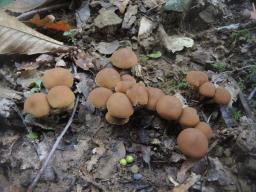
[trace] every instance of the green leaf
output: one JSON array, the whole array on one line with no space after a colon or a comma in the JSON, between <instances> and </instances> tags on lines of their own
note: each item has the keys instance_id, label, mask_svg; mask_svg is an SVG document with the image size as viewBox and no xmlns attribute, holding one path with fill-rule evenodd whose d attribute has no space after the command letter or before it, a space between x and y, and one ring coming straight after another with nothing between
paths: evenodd
<instances>
[{"instance_id":1,"label":"green leaf","mask_svg":"<svg viewBox=\"0 0 256 192\"><path fill-rule=\"evenodd\" d=\"M148 55L147 56L154 59L160 58L162 55L163 54L159 51L156 51Z\"/></svg>"},{"instance_id":2,"label":"green leaf","mask_svg":"<svg viewBox=\"0 0 256 192\"><path fill-rule=\"evenodd\" d=\"M6 6L7 5L11 3L12 2L14 1L12 0L0 0L0 7Z\"/></svg>"},{"instance_id":3,"label":"green leaf","mask_svg":"<svg viewBox=\"0 0 256 192\"><path fill-rule=\"evenodd\" d=\"M33 87L31 90L31 92L36 93L41 91L41 89L37 87Z\"/></svg>"},{"instance_id":4,"label":"green leaf","mask_svg":"<svg viewBox=\"0 0 256 192\"><path fill-rule=\"evenodd\" d=\"M35 140L39 138L39 136L37 132L35 132L31 131L30 133L26 135L26 137L32 140Z\"/></svg>"},{"instance_id":5,"label":"green leaf","mask_svg":"<svg viewBox=\"0 0 256 192\"><path fill-rule=\"evenodd\" d=\"M36 92L40 92L42 88L42 80L38 80L34 82L33 81L31 91L35 93Z\"/></svg>"}]
</instances>

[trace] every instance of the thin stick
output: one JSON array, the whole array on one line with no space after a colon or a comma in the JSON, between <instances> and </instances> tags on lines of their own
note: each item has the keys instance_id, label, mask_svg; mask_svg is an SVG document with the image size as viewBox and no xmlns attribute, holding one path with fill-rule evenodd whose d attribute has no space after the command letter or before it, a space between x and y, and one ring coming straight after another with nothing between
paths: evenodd
<instances>
[{"instance_id":1,"label":"thin stick","mask_svg":"<svg viewBox=\"0 0 256 192\"><path fill-rule=\"evenodd\" d=\"M79 100L79 96L77 96L77 97L74 108L72 112L71 117L70 116L69 120L61 133L57 138L51 150L42 166L40 170L36 176L33 181L28 188L27 192L32 192L33 189L37 183L44 171L53 155L59 144L62 139L62 138L70 126L72 124L73 120L78 104Z\"/></svg>"}]
</instances>

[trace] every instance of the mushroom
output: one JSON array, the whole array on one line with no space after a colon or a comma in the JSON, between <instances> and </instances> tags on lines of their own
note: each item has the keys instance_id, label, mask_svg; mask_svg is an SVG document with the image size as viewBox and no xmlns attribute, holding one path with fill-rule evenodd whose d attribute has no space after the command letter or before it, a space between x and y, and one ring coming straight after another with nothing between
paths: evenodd
<instances>
[{"instance_id":1,"label":"mushroom","mask_svg":"<svg viewBox=\"0 0 256 192\"><path fill-rule=\"evenodd\" d=\"M129 119L130 118L118 118L111 116L109 112L107 112L105 116L106 121L111 124L118 125L123 125L127 123L128 123Z\"/></svg>"},{"instance_id":2,"label":"mushroom","mask_svg":"<svg viewBox=\"0 0 256 192\"><path fill-rule=\"evenodd\" d=\"M126 94L130 100L133 106L143 106L147 105L148 101L148 95L147 88L142 85L138 83L136 84L134 84L131 88L127 90Z\"/></svg>"},{"instance_id":3,"label":"mushroom","mask_svg":"<svg viewBox=\"0 0 256 192\"><path fill-rule=\"evenodd\" d=\"M160 97L164 96L165 95L161 89L150 87L147 88L148 94L148 98L149 96L148 102L146 106L147 109L153 111L157 110L156 109L156 105Z\"/></svg>"},{"instance_id":4,"label":"mushroom","mask_svg":"<svg viewBox=\"0 0 256 192\"><path fill-rule=\"evenodd\" d=\"M197 129L191 128L187 128L180 132L180 133L177 138L177 143L179 148L182 152L184 154L189 157L196 159L202 158L203 156L207 154L208 150L208 140L206 136L203 133Z\"/></svg>"},{"instance_id":5,"label":"mushroom","mask_svg":"<svg viewBox=\"0 0 256 192\"><path fill-rule=\"evenodd\" d=\"M116 118L124 118L124 119L128 118L133 114L134 110L131 103L130 102L128 98L124 93L118 93L120 92L116 93L115 93L110 96L107 102L107 108L109 115L110 115Z\"/></svg>"},{"instance_id":6,"label":"mushroom","mask_svg":"<svg viewBox=\"0 0 256 192\"><path fill-rule=\"evenodd\" d=\"M111 68L105 68L98 72L95 78L96 84L99 86L107 88L113 90L118 82L119 82L121 78L120 75L115 69Z\"/></svg>"},{"instance_id":7,"label":"mushroom","mask_svg":"<svg viewBox=\"0 0 256 192\"><path fill-rule=\"evenodd\" d=\"M128 89L129 89L135 84L136 84L136 82L134 83L133 81L120 81L120 83L119 81L115 87L115 91L118 92L126 93Z\"/></svg>"},{"instance_id":8,"label":"mushroom","mask_svg":"<svg viewBox=\"0 0 256 192\"><path fill-rule=\"evenodd\" d=\"M229 91L228 91L223 87L220 87L216 88L215 94L213 98L213 101L218 104L223 105L228 105L231 99L231 95L230 95Z\"/></svg>"},{"instance_id":9,"label":"mushroom","mask_svg":"<svg viewBox=\"0 0 256 192\"><path fill-rule=\"evenodd\" d=\"M209 125L210 124L208 124L204 122L199 122L195 127L195 129L197 129L201 131L208 139L211 139L213 136L213 132Z\"/></svg>"},{"instance_id":10,"label":"mushroom","mask_svg":"<svg viewBox=\"0 0 256 192\"><path fill-rule=\"evenodd\" d=\"M41 93L36 93L26 99L24 103L24 112L28 113L32 115L36 118L40 118L46 116L50 113L50 106L47 100L47 98L45 94Z\"/></svg>"},{"instance_id":11,"label":"mushroom","mask_svg":"<svg viewBox=\"0 0 256 192\"><path fill-rule=\"evenodd\" d=\"M73 93L69 87L65 86L55 86L57 87L53 87L48 93L47 98L49 103L52 108L59 109L64 109L64 110L68 109L72 109L74 105L75 97L74 93Z\"/></svg>"},{"instance_id":12,"label":"mushroom","mask_svg":"<svg viewBox=\"0 0 256 192\"><path fill-rule=\"evenodd\" d=\"M116 67L122 69L129 69L138 64L138 59L136 55L132 50L131 48L120 48L112 54L111 59L111 63Z\"/></svg>"},{"instance_id":13,"label":"mushroom","mask_svg":"<svg viewBox=\"0 0 256 192\"><path fill-rule=\"evenodd\" d=\"M163 118L167 120L177 120L181 114L182 112L182 104L178 98L174 96L170 96L167 95L160 97L157 103L156 108L157 113Z\"/></svg>"},{"instance_id":14,"label":"mushroom","mask_svg":"<svg viewBox=\"0 0 256 192\"><path fill-rule=\"evenodd\" d=\"M121 76L121 80L124 81L131 81L135 83L136 83L136 79L132 76L128 74L125 74Z\"/></svg>"},{"instance_id":15,"label":"mushroom","mask_svg":"<svg viewBox=\"0 0 256 192\"><path fill-rule=\"evenodd\" d=\"M183 127L193 127L197 125L200 120L199 121L199 117L197 113L196 109L195 109L191 107L185 107L185 109L184 107L181 115L179 119L179 124Z\"/></svg>"},{"instance_id":16,"label":"mushroom","mask_svg":"<svg viewBox=\"0 0 256 192\"><path fill-rule=\"evenodd\" d=\"M95 106L97 108L101 108L105 109L106 107L107 99L108 101L109 97L114 93L111 90L103 87L99 87L94 89L89 93L88 98L89 102Z\"/></svg>"},{"instance_id":17,"label":"mushroom","mask_svg":"<svg viewBox=\"0 0 256 192\"><path fill-rule=\"evenodd\" d=\"M199 94L204 97L213 97L215 93L215 87L213 83L209 82L206 82L200 86L199 89Z\"/></svg>"},{"instance_id":18,"label":"mushroom","mask_svg":"<svg viewBox=\"0 0 256 192\"><path fill-rule=\"evenodd\" d=\"M206 82L208 82L208 75L205 73L201 71L191 71L187 73L186 80L188 83L189 84L194 87L197 88Z\"/></svg>"},{"instance_id":19,"label":"mushroom","mask_svg":"<svg viewBox=\"0 0 256 192\"><path fill-rule=\"evenodd\" d=\"M66 86L71 88L73 84L74 80L72 73L68 70L63 68L57 67L59 68L54 68L46 71L42 78L42 82L45 88L50 89L56 86L60 86L61 85Z\"/></svg>"}]
</instances>

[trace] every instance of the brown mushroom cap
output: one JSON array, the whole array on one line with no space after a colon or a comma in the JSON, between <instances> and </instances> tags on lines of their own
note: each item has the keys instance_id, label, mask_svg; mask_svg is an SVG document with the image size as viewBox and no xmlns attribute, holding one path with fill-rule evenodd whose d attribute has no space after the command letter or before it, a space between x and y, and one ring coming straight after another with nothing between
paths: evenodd
<instances>
[{"instance_id":1,"label":"brown mushroom cap","mask_svg":"<svg viewBox=\"0 0 256 192\"><path fill-rule=\"evenodd\" d=\"M215 93L215 87L213 83L209 82L206 82L199 87L199 94L206 97L213 97Z\"/></svg>"},{"instance_id":2,"label":"brown mushroom cap","mask_svg":"<svg viewBox=\"0 0 256 192\"><path fill-rule=\"evenodd\" d=\"M201 71L191 71L187 73L186 80L188 83L189 84L192 86L197 88L203 84L203 83L208 82L208 75L205 73Z\"/></svg>"},{"instance_id":3,"label":"brown mushroom cap","mask_svg":"<svg viewBox=\"0 0 256 192\"><path fill-rule=\"evenodd\" d=\"M122 75L121 78L122 81L131 81L135 83L136 83L136 79L132 76L128 74L124 74L126 75Z\"/></svg>"},{"instance_id":4,"label":"brown mushroom cap","mask_svg":"<svg viewBox=\"0 0 256 192\"><path fill-rule=\"evenodd\" d=\"M181 114L182 112L182 104L178 98L174 96L170 96L167 95L160 97L157 103L156 108L157 113L163 118L167 120L177 120Z\"/></svg>"},{"instance_id":5,"label":"brown mushroom cap","mask_svg":"<svg viewBox=\"0 0 256 192\"><path fill-rule=\"evenodd\" d=\"M106 107L107 99L108 101L109 97L114 93L111 90L103 87L99 87L94 89L89 93L88 98L89 102L95 106L97 108L101 108L105 109Z\"/></svg>"},{"instance_id":6,"label":"brown mushroom cap","mask_svg":"<svg viewBox=\"0 0 256 192\"><path fill-rule=\"evenodd\" d=\"M183 109L183 110L179 119L179 124L183 127L193 127L197 125L200 120L199 121L199 117L197 113L196 109L195 109L191 107L186 107L184 108Z\"/></svg>"},{"instance_id":7,"label":"brown mushroom cap","mask_svg":"<svg viewBox=\"0 0 256 192\"><path fill-rule=\"evenodd\" d=\"M123 125L127 123L128 123L129 119L130 118L117 118L112 116L107 112L105 116L106 121L111 124L118 125Z\"/></svg>"},{"instance_id":8,"label":"brown mushroom cap","mask_svg":"<svg viewBox=\"0 0 256 192\"><path fill-rule=\"evenodd\" d=\"M119 81L115 87L115 91L118 92L126 93L128 89L130 89L135 83L136 85L136 82L130 81L120 81L120 83Z\"/></svg>"},{"instance_id":9,"label":"brown mushroom cap","mask_svg":"<svg viewBox=\"0 0 256 192\"><path fill-rule=\"evenodd\" d=\"M131 68L137 64L138 64L138 59L136 55L131 48L121 48L114 52L111 57L111 61L114 66L121 69L127 69Z\"/></svg>"},{"instance_id":10,"label":"brown mushroom cap","mask_svg":"<svg viewBox=\"0 0 256 192\"><path fill-rule=\"evenodd\" d=\"M200 131L196 129L192 128L188 128L181 131L177 138L177 143L179 147L179 148L182 152L184 154L192 158L197 159L202 158L208 151L208 140L206 136Z\"/></svg>"},{"instance_id":11,"label":"brown mushroom cap","mask_svg":"<svg viewBox=\"0 0 256 192\"><path fill-rule=\"evenodd\" d=\"M110 115L117 118L128 118L133 114L134 110L131 103L130 102L128 98L124 93L118 93L120 92L116 93L115 93L110 96L107 102L107 108L109 115Z\"/></svg>"},{"instance_id":12,"label":"brown mushroom cap","mask_svg":"<svg viewBox=\"0 0 256 192\"><path fill-rule=\"evenodd\" d=\"M45 88L50 89L56 86L60 86L61 85L66 86L71 88L73 84L74 80L72 73L68 70L63 68L61 68L57 67L59 68L54 68L46 71L42 78L42 81Z\"/></svg>"},{"instance_id":13,"label":"brown mushroom cap","mask_svg":"<svg viewBox=\"0 0 256 192\"><path fill-rule=\"evenodd\" d=\"M230 96L229 90L228 92L225 88L221 87L217 87L219 88L216 88L215 94L213 99L217 104L224 105L228 105L231 99L231 94Z\"/></svg>"},{"instance_id":14,"label":"brown mushroom cap","mask_svg":"<svg viewBox=\"0 0 256 192\"><path fill-rule=\"evenodd\" d=\"M155 111L156 109L156 105L160 97L164 96L165 95L163 91L161 89L150 87L147 88L149 98L148 102L146 106L147 109L150 110Z\"/></svg>"},{"instance_id":15,"label":"brown mushroom cap","mask_svg":"<svg viewBox=\"0 0 256 192\"><path fill-rule=\"evenodd\" d=\"M212 130L208 124L204 122L200 122L196 125L195 129L197 129L201 131L208 139L211 139L213 136L213 132Z\"/></svg>"},{"instance_id":16,"label":"brown mushroom cap","mask_svg":"<svg viewBox=\"0 0 256 192\"><path fill-rule=\"evenodd\" d=\"M50 106L47 100L47 98L45 94L41 93L36 93L31 96L27 98L24 104L24 112L28 113L32 115L37 118L43 117L48 115L50 112Z\"/></svg>"},{"instance_id":17,"label":"brown mushroom cap","mask_svg":"<svg viewBox=\"0 0 256 192\"><path fill-rule=\"evenodd\" d=\"M52 108L62 109L69 108L69 109L73 107L70 107L74 105L75 97L74 93L73 93L69 87L65 86L55 86L57 87L53 87L48 93L47 98L49 103Z\"/></svg>"},{"instance_id":18,"label":"brown mushroom cap","mask_svg":"<svg viewBox=\"0 0 256 192\"><path fill-rule=\"evenodd\" d=\"M110 89L114 89L116 85L120 80L121 79L120 75L115 69L111 68L105 68L98 72L95 78L96 83L99 87L100 86Z\"/></svg>"},{"instance_id":19,"label":"brown mushroom cap","mask_svg":"<svg viewBox=\"0 0 256 192\"><path fill-rule=\"evenodd\" d=\"M128 90L127 90L126 94L130 100L133 106L143 106L147 105L148 101L148 95L147 88L138 83L136 84L135 84Z\"/></svg>"}]
</instances>

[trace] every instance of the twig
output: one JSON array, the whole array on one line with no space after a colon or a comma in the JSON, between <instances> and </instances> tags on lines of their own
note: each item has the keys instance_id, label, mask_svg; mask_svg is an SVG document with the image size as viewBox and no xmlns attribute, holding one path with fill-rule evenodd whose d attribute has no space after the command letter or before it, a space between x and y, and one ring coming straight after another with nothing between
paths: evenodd
<instances>
[{"instance_id":1,"label":"twig","mask_svg":"<svg viewBox=\"0 0 256 192\"><path fill-rule=\"evenodd\" d=\"M61 3L63 4L52 5L50 6L37 9L26 12L16 17L18 20L22 20L26 19L31 16L37 13L44 12L60 8L65 7L66 7L70 4L66 3Z\"/></svg>"},{"instance_id":2,"label":"twig","mask_svg":"<svg viewBox=\"0 0 256 192\"><path fill-rule=\"evenodd\" d=\"M73 109L71 116L69 119L69 120L61 133L57 138L51 150L42 166L40 170L36 176L33 181L28 188L27 192L32 192L33 189L37 183L44 171L53 155L59 144L62 138L70 126L72 124L73 120L78 104L79 100L79 96L77 96L77 97L74 108Z\"/></svg>"}]
</instances>

